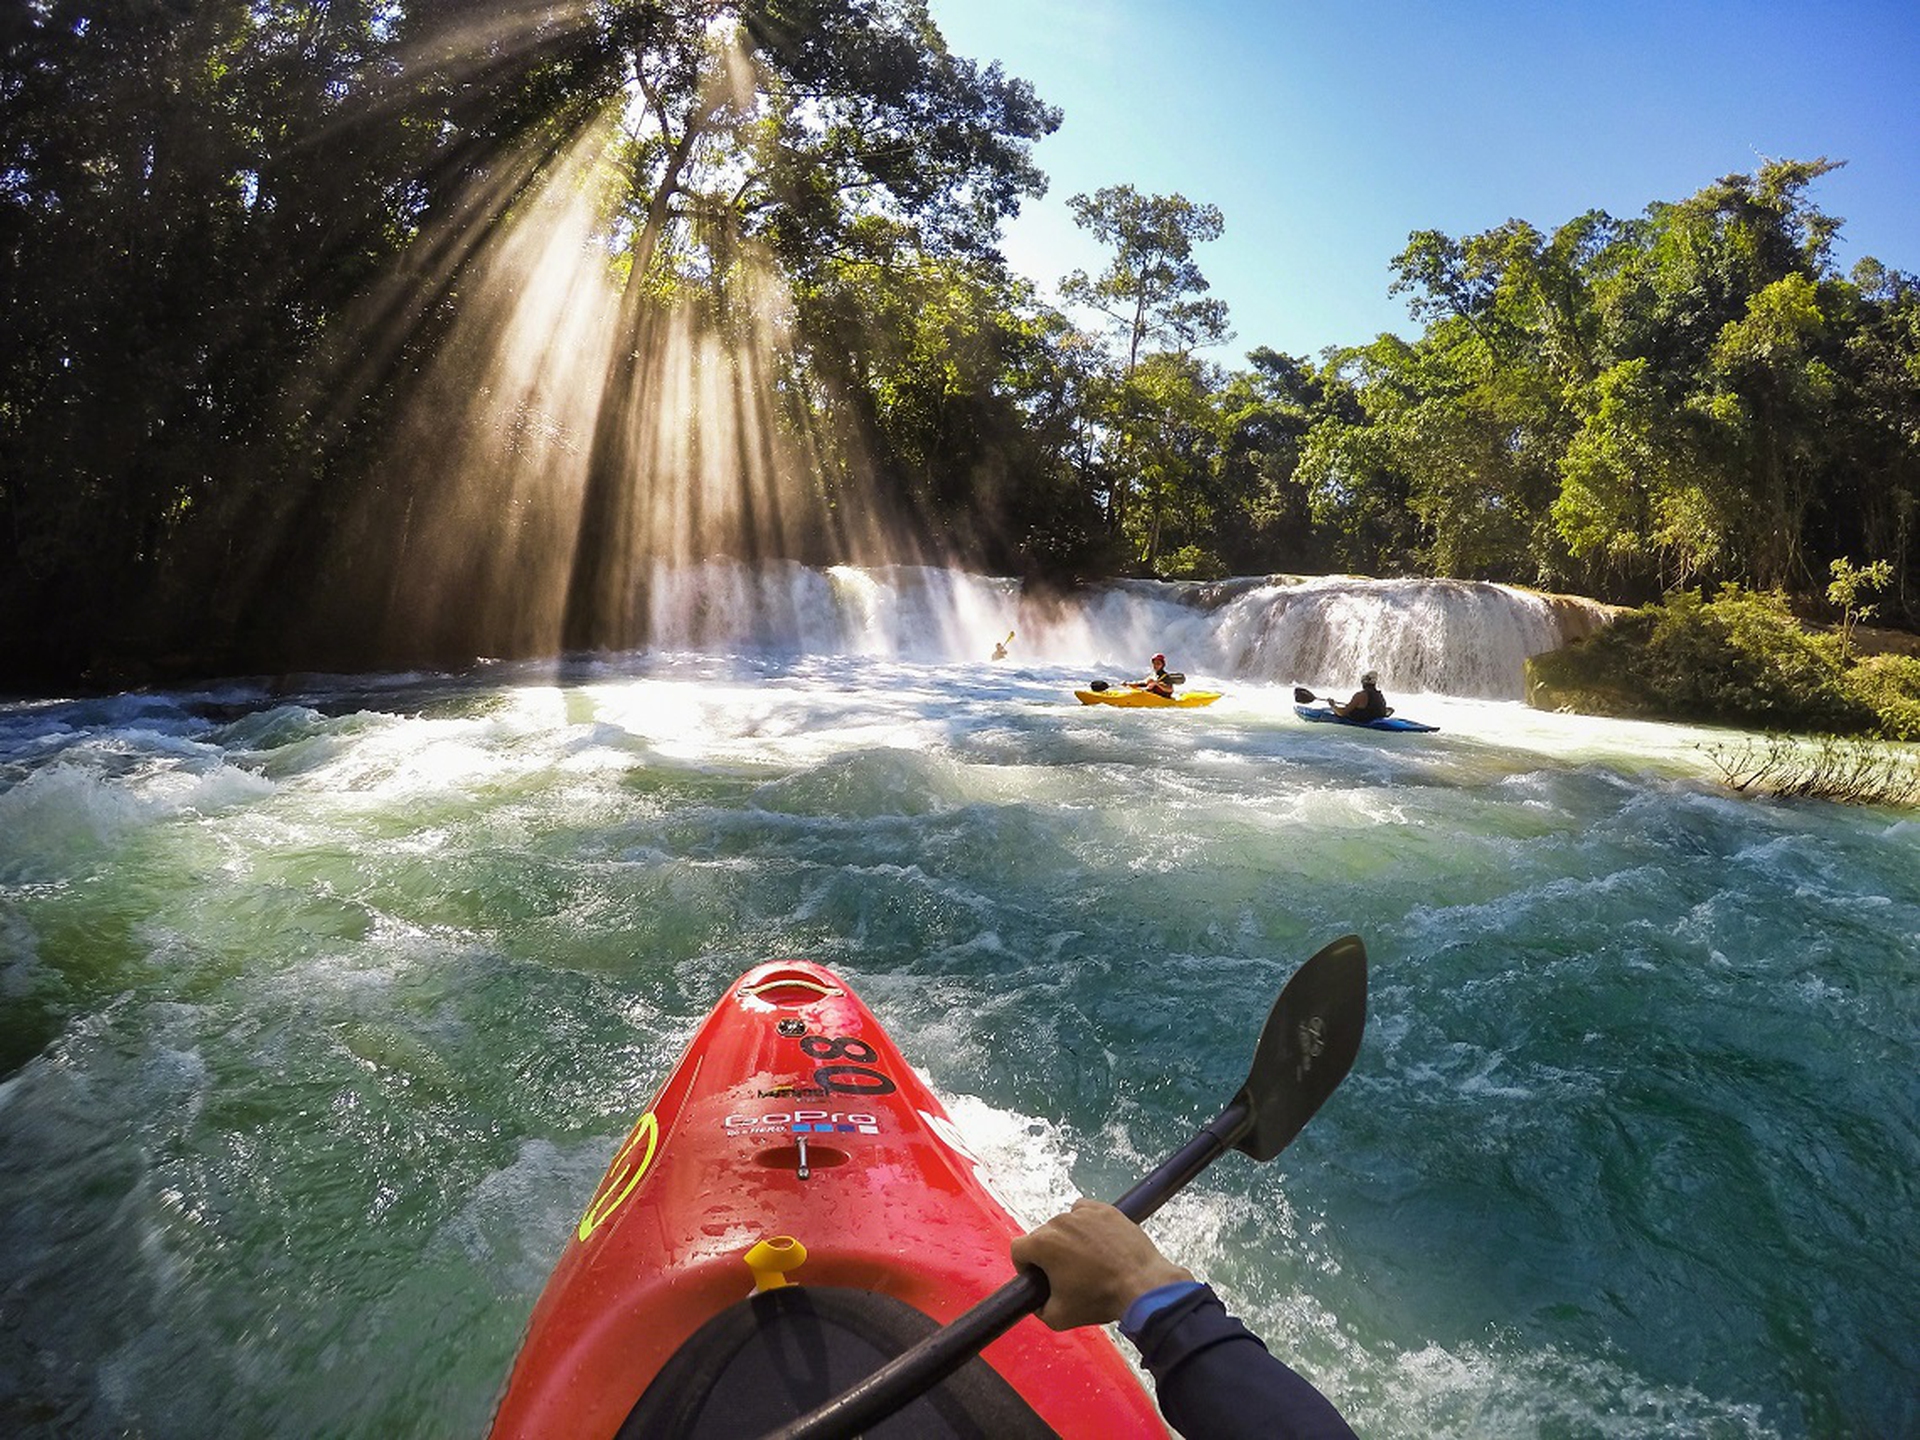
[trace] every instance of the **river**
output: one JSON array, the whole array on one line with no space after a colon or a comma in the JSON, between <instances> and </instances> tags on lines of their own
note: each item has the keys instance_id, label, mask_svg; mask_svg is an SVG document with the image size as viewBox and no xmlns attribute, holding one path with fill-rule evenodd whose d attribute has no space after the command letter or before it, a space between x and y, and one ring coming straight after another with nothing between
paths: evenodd
<instances>
[{"instance_id":1,"label":"river","mask_svg":"<svg viewBox=\"0 0 1920 1440\"><path fill-rule=\"evenodd\" d=\"M1124 587L1063 608L969 576L715 571L658 591L647 650L564 665L483 665L462 676L310 677L105 698L0 704L0 1430L20 1436L472 1436L483 1432L536 1293L613 1150L725 983L763 958L804 954L840 969L914 1057L1030 1221L1084 1193L1111 1197L1216 1111L1243 1076L1261 1015L1298 962L1341 933L1360 933L1374 964L1369 1032L1349 1080L1275 1164L1225 1157L1151 1227L1370 1436L1910 1436L1920 1432L1920 1264L1914 1259L1920 1148L1920 816L1723 793L1702 748L1726 734L1532 712L1517 701L1519 657L1556 642L1534 601L1485 586ZM1206 710L1128 713L1074 702L1075 684L1138 673L1152 648L1226 698ZM1433 736L1301 724L1290 687L1349 688L1363 663Z\"/></svg>"}]
</instances>

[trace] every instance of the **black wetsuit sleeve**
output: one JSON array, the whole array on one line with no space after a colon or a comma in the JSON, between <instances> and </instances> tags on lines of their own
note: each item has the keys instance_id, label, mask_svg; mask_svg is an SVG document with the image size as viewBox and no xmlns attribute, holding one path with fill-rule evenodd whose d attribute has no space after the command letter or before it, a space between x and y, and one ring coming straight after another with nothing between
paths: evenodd
<instances>
[{"instance_id":1,"label":"black wetsuit sleeve","mask_svg":"<svg viewBox=\"0 0 1920 1440\"><path fill-rule=\"evenodd\" d=\"M1144 1362L1154 1377L1159 1405L1168 1422L1188 1440L1355 1440L1354 1433L1335 1408L1316 1388L1267 1351L1263 1343L1227 1311L1211 1289L1203 1286L1151 1315L1136 1340Z\"/></svg>"}]
</instances>

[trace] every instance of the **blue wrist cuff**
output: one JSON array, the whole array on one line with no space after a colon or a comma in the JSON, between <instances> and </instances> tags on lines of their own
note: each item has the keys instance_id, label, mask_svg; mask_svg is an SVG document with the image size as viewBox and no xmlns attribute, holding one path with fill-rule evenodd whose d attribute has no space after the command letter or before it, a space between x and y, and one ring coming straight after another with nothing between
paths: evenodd
<instances>
[{"instance_id":1,"label":"blue wrist cuff","mask_svg":"<svg viewBox=\"0 0 1920 1440\"><path fill-rule=\"evenodd\" d=\"M1169 1283L1150 1290L1135 1298L1127 1307L1119 1321L1120 1331L1130 1340L1135 1340L1156 1312L1203 1288L1202 1282L1190 1280Z\"/></svg>"}]
</instances>

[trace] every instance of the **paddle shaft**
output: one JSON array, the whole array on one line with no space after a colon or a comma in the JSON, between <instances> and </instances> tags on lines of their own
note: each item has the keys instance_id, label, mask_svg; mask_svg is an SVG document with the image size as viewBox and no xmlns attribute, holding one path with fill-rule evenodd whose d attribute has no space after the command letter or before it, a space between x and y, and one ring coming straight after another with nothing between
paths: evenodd
<instances>
[{"instance_id":1,"label":"paddle shaft","mask_svg":"<svg viewBox=\"0 0 1920 1440\"><path fill-rule=\"evenodd\" d=\"M766 1440L844 1440L895 1412L943 1381L1022 1319L1045 1306L1050 1290L1044 1273L1029 1268L933 1335L888 1363L858 1385L770 1436ZM1115 1207L1137 1223L1148 1218L1235 1143L1252 1126L1251 1105L1243 1092L1212 1122L1115 1202Z\"/></svg>"},{"instance_id":2,"label":"paddle shaft","mask_svg":"<svg viewBox=\"0 0 1920 1440\"><path fill-rule=\"evenodd\" d=\"M1146 1220L1245 1135L1252 1124L1251 1105L1243 1091L1210 1124L1202 1128L1186 1144L1121 1196L1114 1206L1138 1224Z\"/></svg>"}]
</instances>

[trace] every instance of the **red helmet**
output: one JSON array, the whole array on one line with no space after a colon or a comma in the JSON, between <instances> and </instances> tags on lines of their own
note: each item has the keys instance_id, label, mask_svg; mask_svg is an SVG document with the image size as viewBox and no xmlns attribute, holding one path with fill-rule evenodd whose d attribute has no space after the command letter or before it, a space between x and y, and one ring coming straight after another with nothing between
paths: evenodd
<instances>
[{"instance_id":1,"label":"red helmet","mask_svg":"<svg viewBox=\"0 0 1920 1440\"><path fill-rule=\"evenodd\" d=\"M1164 654L1155 653L1152 657L1151 663L1158 665L1164 664L1165 658Z\"/></svg>"}]
</instances>

